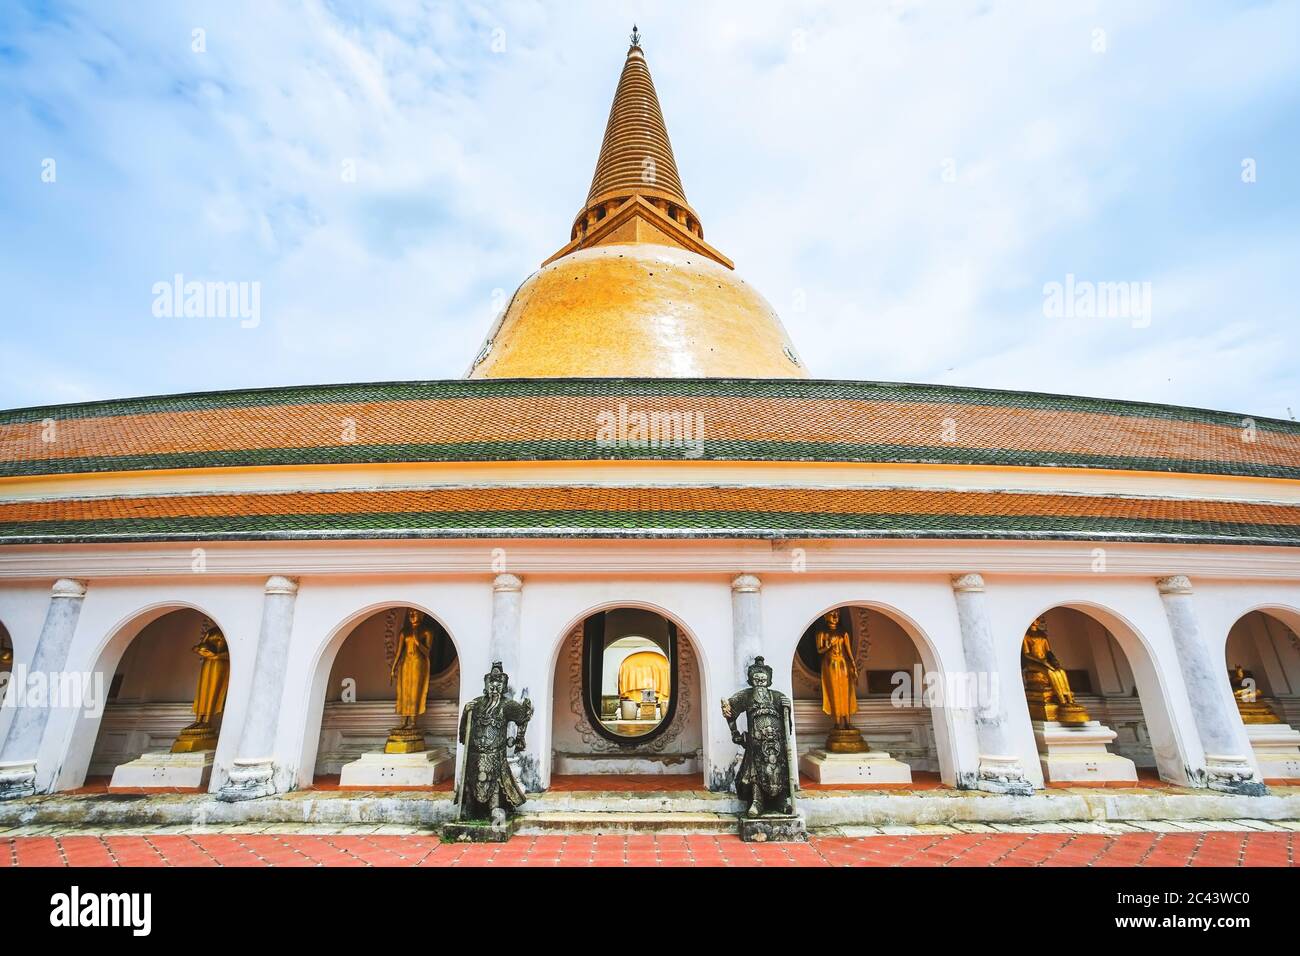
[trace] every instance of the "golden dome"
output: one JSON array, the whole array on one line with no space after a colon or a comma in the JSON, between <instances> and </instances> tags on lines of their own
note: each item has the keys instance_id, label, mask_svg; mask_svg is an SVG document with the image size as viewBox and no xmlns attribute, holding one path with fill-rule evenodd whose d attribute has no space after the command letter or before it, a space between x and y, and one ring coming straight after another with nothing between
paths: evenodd
<instances>
[{"instance_id":1,"label":"golden dome","mask_svg":"<svg viewBox=\"0 0 1300 956\"><path fill-rule=\"evenodd\" d=\"M469 374L471 378L546 377L807 377L774 310L753 287L713 259L676 246L641 243L602 245L574 252L544 266L519 287Z\"/></svg>"},{"instance_id":2,"label":"golden dome","mask_svg":"<svg viewBox=\"0 0 1300 956\"><path fill-rule=\"evenodd\" d=\"M542 377L807 377L775 312L760 294L733 273L731 260L704 240L703 226L687 201L644 54L635 32L615 94L588 198L572 225L569 242L544 262L542 268L521 285L486 340L470 372L469 378Z\"/></svg>"}]
</instances>

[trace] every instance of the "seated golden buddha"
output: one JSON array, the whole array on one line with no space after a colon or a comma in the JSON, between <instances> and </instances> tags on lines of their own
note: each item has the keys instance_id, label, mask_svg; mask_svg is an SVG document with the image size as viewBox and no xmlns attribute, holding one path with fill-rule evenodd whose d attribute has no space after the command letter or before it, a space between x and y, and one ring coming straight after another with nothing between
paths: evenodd
<instances>
[{"instance_id":1,"label":"seated golden buddha","mask_svg":"<svg viewBox=\"0 0 1300 956\"><path fill-rule=\"evenodd\" d=\"M1280 719L1270 706L1263 701L1252 672L1238 664L1229 670L1230 680L1241 718L1244 724L1270 724L1281 723Z\"/></svg>"},{"instance_id":2,"label":"seated golden buddha","mask_svg":"<svg viewBox=\"0 0 1300 956\"><path fill-rule=\"evenodd\" d=\"M1087 711L1077 703L1069 684L1068 675L1051 649L1044 620L1040 618L1032 623L1022 642L1022 672L1031 718L1037 720L1058 722L1065 725L1081 725L1091 721Z\"/></svg>"}]
</instances>

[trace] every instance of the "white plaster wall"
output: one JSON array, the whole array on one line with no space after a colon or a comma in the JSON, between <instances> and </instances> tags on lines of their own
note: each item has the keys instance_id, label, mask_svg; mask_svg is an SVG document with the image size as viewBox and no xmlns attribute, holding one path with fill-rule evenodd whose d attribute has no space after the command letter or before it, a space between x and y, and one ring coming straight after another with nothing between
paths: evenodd
<instances>
[{"instance_id":1,"label":"white plaster wall","mask_svg":"<svg viewBox=\"0 0 1300 956\"><path fill-rule=\"evenodd\" d=\"M927 670L965 671L949 574L982 570L999 660L999 686L1008 699L1009 737L1032 779L1039 771L1019 668L1020 641L1028 622L1048 609L1064 605L1092 614L1115 635L1138 688L1163 777L1187 783L1185 768L1203 766L1203 754L1155 582L1157 575L1215 565L1221 577L1191 575L1200 631L1215 659L1225 661L1221 692L1228 696L1225 643L1232 626L1250 610L1264 609L1300 629L1300 568L1291 549L1108 546L1111 574L1074 573L1065 567L1086 567L1087 551L1067 544L939 542L810 543L807 574L791 574L782 548L754 542L587 542L512 542L512 571L523 576L520 662L511 684L534 699L536 717L527 739L532 783L549 783L555 667L562 641L572 627L594 610L624 605L645 607L671 617L693 644L699 666L702 748L707 781L721 786L739 758L718 708L719 698L734 692L730 581L740 572L760 573L764 649L779 689L790 692L794 646L810 622L831 607L860 603L892 616L915 642ZM214 619L231 643L231 685L212 787L220 787L238 742L255 655L267 572L300 579L274 756L300 786L310 783L326 686L338 647L355 624L388 605L420 607L447 627L461 658L460 700L479 695L487 668L492 596L492 571L466 576L463 541L389 544L318 542L213 546L206 575L159 569L188 568L188 548L164 560L161 545L53 548L21 556L21 563L88 580L88 590L70 652L69 670L102 672L106 687L131 639L154 620L176 607L191 607ZM55 711L39 753L40 784L66 788L81 784L98 729L97 718ZM16 663L30 662L49 602L50 577L19 576L11 562L0 586L0 617L14 641ZM941 772L949 784L977 769L977 748L970 713L938 707L932 714ZM0 707L0 732L12 721L12 710ZM1115 664L1113 681L1123 684L1125 664ZM1150 575L1112 570L1141 565Z\"/></svg>"}]
</instances>

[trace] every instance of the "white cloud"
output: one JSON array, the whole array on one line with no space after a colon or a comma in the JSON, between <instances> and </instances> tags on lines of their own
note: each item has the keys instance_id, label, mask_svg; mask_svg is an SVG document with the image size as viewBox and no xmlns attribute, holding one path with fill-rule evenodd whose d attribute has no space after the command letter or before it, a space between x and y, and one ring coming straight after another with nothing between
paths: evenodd
<instances>
[{"instance_id":1,"label":"white cloud","mask_svg":"<svg viewBox=\"0 0 1300 956\"><path fill-rule=\"evenodd\" d=\"M1294 308L1284 282L1296 237L1278 222L1300 211L1292 170L1297 53L1285 40L1300 28L1294 7L1190 10L1179 4L763 4L656 7L640 24L687 190L710 238L777 307L814 375L1073 391L1284 414L1295 388ZM462 375L490 322L494 288L509 292L563 242L588 185L632 18L646 16L632 4L431 4L394 0L358 14L324 3L77 7L64 23L15 16L3 40L22 57L0 61L0 78L16 92L0 119L14 134L18 164L57 154L61 181L47 188L25 170L0 183L0 209L15 222L0 241L0 275L11 307L0 340L8 356L32 352L32 315L70 344L0 380L0 405L191 389ZM1042 317L1041 285L1070 272L1098 280L1152 280L1158 312L1151 329L1129 333L1055 325ZM264 322L257 330L150 319L149 286L179 270L189 276L262 281ZM1250 188L1235 181L1241 155L1261 156L1262 182ZM207 29L207 53L190 51L192 27ZM1106 29L1107 52L1091 52L1095 28ZM808 310L791 311L800 290Z\"/></svg>"}]
</instances>

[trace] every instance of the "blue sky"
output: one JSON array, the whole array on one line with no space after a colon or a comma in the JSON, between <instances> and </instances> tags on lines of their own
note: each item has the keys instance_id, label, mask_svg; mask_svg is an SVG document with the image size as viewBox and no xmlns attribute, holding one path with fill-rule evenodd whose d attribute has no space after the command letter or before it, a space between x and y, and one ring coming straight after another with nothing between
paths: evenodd
<instances>
[{"instance_id":1,"label":"blue sky","mask_svg":"<svg viewBox=\"0 0 1300 956\"><path fill-rule=\"evenodd\" d=\"M711 240L778 309L813 376L945 383L1133 398L1283 417L1300 416L1300 338L1291 281L1300 262L1300 3L645 2L301 3L70 2L53 5L9 1L0 10L0 407L249 386L461 377L504 298L563 242L588 186L633 19L639 22L686 190ZM180 273L188 280L260 283L260 323L154 315L154 286ZM1150 320L1045 316L1044 284L1080 280L1151 283ZM1241 181L1247 159L1257 180Z\"/></svg>"}]
</instances>

